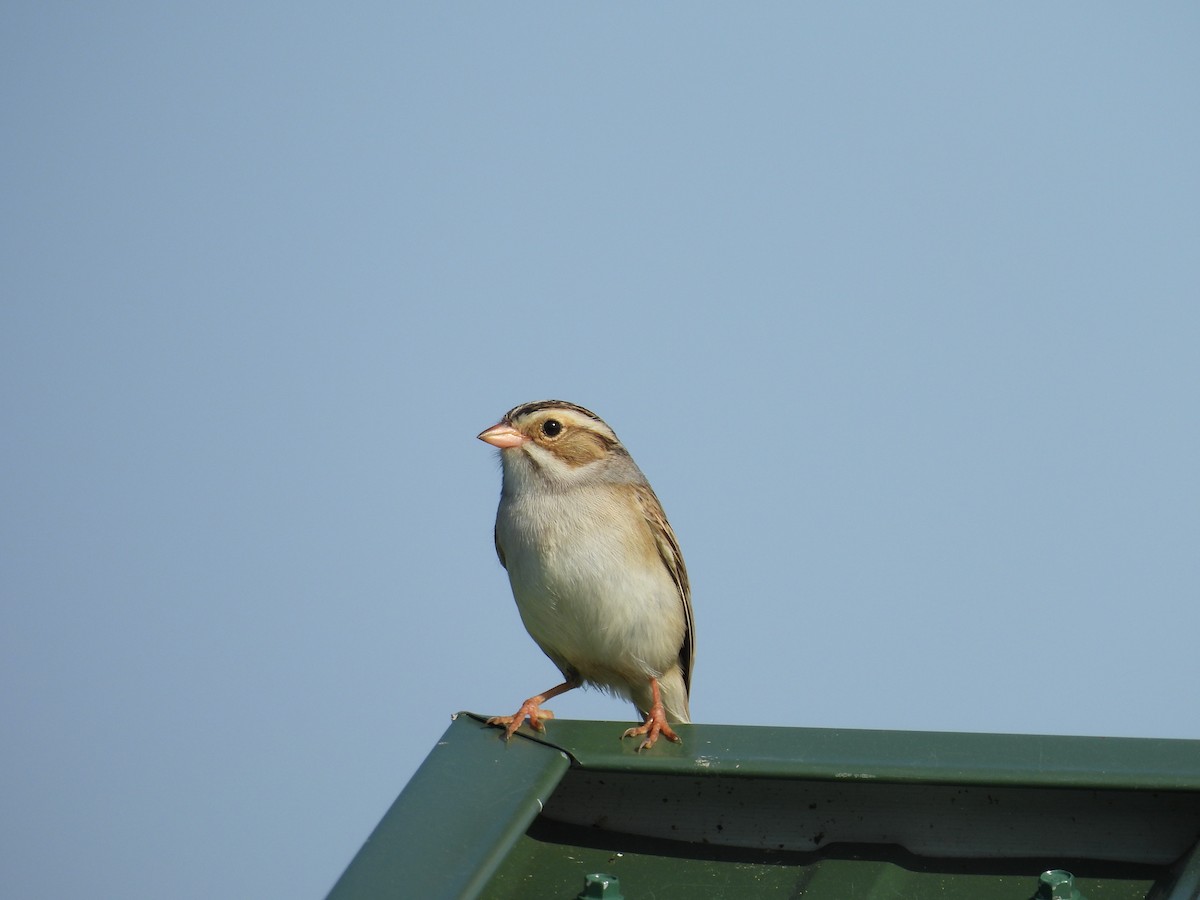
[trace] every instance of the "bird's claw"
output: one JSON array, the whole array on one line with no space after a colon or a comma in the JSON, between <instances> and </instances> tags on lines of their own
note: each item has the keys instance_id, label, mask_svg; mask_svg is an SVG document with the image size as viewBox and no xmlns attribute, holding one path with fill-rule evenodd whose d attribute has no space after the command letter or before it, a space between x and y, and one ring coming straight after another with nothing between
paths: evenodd
<instances>
[{"instance_id":1,"label":"bird's claw","mask_svg":"<svg viewBox=\"0 0 1200 900\"><path fill-rule=\"evenodd\" d=\"M549 710L540 709L540 705L532 699L525 701L516 713L510 716L495 716L486 720L486 724L505 727L503 738L507 742L516 731L527 718L531 728L536 732L545 733L544 721L554 718L554 713Z\"/></svg>"},{"instance_id":2,"label":"bird's claw","mask_svg":"<svg viewBox=\"0 0 1200 900\"><path fill-rule=\"evenodd\" d=\"M652 747L660 735L675 743L680 743L681 739L671 728L666 719L664 709L660 706L654 706L651 710L644 723L640 726L628 729L622 735L622 739L646 735L645 739L637 748L638 752Z\"/></svg>"}]
</instances>

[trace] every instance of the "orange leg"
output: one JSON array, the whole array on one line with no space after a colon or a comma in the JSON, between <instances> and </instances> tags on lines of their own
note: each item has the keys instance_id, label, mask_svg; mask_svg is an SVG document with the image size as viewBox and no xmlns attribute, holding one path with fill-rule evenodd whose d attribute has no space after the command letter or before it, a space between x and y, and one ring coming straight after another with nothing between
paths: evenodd
<instances>
[{"instance_id":1,"label":"orange leg","mask_svg":"<svg viewBox=\"0 0 1200 900\"><path fill-rule=\"evenodd\" d=\"M665 710L661 701L660 689L656 678L651 677L650 681L652 692L653 701L645 722L639 727L629 729L622 735L622 739L646 734L646 738L638 748L638 751L652 747L660 734L676 744L682 740L670 727L666 719Z\"/></svg>"},{"instance_id":2,"label":"orange leg","mask_svg":"<svg viewBox=\"0 0 1200 900\"><path fill-rule=\"evenodd\" d=\"M538 732L546 731L541 721L554 718L553 712L540 709L540 705L550 699L578 687L581 683L576 680L568 680L538 695L527 699L513 716L494 716L487 720L487 725L504 725L505 729L504 739L508 740L528 717L531 727Z\"/></svg>"}]
</instances>

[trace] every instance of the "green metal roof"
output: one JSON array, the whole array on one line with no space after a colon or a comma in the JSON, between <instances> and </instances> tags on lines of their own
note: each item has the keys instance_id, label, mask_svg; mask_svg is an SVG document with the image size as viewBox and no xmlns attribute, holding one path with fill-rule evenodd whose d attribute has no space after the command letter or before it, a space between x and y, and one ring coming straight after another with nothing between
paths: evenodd
<instances>
[{"instance_id":1,"label":"green metal roof","mask_svg":"<svg viewBox=\"0 0 1200 900\"><path fill-rule=\"evenodd\" d=\"M507 744L478 715L459 714L330 893L330 900L373 898L607 898L611 900L676 897L935 898L1045 898L1178 900L1200 897L1200 741L687 725L678 727L683 744L663 742L639 754L618 723L553 720L542 737L522 730ZM583 894L589 874L617 880L595 879Z\"/></svg>"}]
</instances>

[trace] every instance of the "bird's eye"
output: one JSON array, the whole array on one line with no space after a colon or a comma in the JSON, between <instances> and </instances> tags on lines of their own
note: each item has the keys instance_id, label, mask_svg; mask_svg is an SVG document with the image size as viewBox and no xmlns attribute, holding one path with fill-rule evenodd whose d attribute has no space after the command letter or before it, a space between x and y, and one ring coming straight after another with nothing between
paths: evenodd
<instances>
[{"instance_id":1,"label":"bird's eye","mask_svg":"<svg viewBox=\"0 0 1200 900\"><path fill-rule=\"evenodd\" d=\"M545 436L553 438L557 436L562 432L563 426L557 419L547 419L542 425L542 431Z\"/></svg>"}]
</instances>

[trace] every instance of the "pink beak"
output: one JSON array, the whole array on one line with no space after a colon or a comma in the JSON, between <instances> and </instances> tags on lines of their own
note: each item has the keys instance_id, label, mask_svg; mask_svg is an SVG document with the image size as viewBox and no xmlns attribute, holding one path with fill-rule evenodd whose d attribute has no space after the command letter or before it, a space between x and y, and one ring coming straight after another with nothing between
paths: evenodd
<instances>
[{"instance_id":1,"label":"pink beak","mask_svg":"<svg viewBox=\"0 0 1200 900\"><path fill-rule=\"evenodd\" d=\"M511 426L501 422L485 430L476 437L481 440L503 450L520 446L529 439Z\"/></svg>"}]
</instances>

